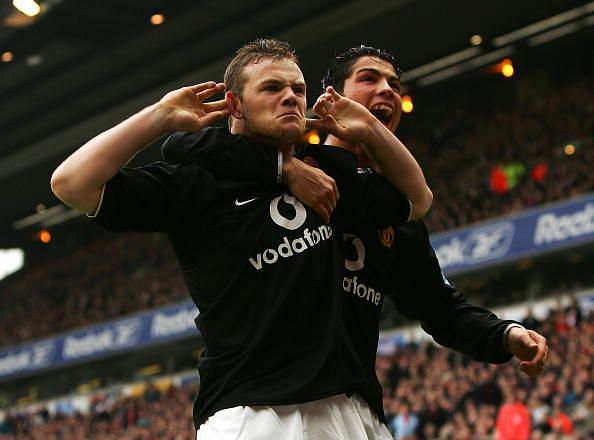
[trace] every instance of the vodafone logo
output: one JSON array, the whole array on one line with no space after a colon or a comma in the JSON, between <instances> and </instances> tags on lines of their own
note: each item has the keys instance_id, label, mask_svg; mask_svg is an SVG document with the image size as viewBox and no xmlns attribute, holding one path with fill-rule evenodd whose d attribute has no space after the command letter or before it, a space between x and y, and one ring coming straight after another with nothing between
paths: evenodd
<instances>
[{"instance_id":1,"label":"vodafone logo","mask_svg":"<svg viewBox=\"0 0 594 440\"><path fill-rule=\"evenodd\" d=\"M367 285L359 277L361 274L350 277L348 276L343 276L343 290L347 293L353 294L355 296L376 306L380 307L382 303L382 296L381 292L372 287ZM355 250L355 259L350 259L345 256L345 268L351 272L356 272L362 270L365 266L365 262L366 252L364 244L360 238L352 234L343 234L343 239L347 247L350 246ZM352 252L348 253L353 256Z\"/></svg>"},{"instance_id":2,"label":"vodafone logo","mask_svg":"<svg viewBox=\"0 0 594 440\"><path fill-rule=\"evenodd\" d=\"M343 238L346 244L352 244L356 252L356 259L351 260L345 257L345 268L350 271L353 272L361 270L364 268L365 253L365 247L363 243L359 238L352 234L343 234Z\"/></svg>"},{"instance_id":3,"label":"vodafone logo","mask_svg":"<svg viewBox=\"0 0 594 440\"><path fill-rule=\"evenodd\" d=\"M307 215L304 205L298 200L295 197L284 194L284 195L276 197L270 202L270 214L272 219L277 225L289 230L295 230L301 227L305 222ZM279 210L279 203L282 197L285 204L291 205L296 214L291 218L285 217Z\"/></svg>"},{"instance_id":4,"label":"vodafone logo","mask_svg":"<svg viewBox=\"0 0 594 440\"><path fill-rule=\"evenodd\" d=\"M321 244L332 237L333 231L330 225L318 225L320 226L307 227L298 233L299 235L291 234L281 237L281 242L256 254L248 259L249 263L257 270L261 270L268 265L272 265L283 259L291 258ZM304 224L307 218L307 213L303 204L292 196L285 194L275 197L270 203L270 215L275 224L285 229L293 231L301 228Z\"/></svg>"}]
</instances>

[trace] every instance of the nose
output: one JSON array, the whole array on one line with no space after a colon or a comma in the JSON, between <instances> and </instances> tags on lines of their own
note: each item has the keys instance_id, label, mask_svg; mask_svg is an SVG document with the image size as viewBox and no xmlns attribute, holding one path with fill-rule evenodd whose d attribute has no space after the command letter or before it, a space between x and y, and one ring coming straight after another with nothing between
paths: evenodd
<instances>
[{"instance_id":1,"label":"nose","mask_svg":"<svg viewBox=\"0 0 594 440\"><path fill-rule=\"evenodd\" d=\"M292 106L296 106L298 101L298 97L292 87L286 87L282 96L282 100L281 103L283 106L287 105Z\"/></svg>"},{"instance_id":2,"label":"nose","mask_svg":"<svg viewBox=\"0 0 594 440\"><path fill-rule=\"evenodd\" d=\"M392 97L395 93L392 87L389 83L387 78L381 78L378 82L378 94Z\"/></svg>"}]
</instances>

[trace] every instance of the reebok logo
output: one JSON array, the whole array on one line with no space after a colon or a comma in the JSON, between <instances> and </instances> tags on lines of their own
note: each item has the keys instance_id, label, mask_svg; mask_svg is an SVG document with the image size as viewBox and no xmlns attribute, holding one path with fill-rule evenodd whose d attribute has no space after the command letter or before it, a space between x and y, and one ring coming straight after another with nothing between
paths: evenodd
<instances>
[{"instance_id":1,"label":"reebok logo","mask_svg":"<svg viewBox=\"0 0 594 440\"><path fill-rule=\"evenodd\" d=\"M594 204L588 203L580 210L567 214L547 213L539 216L534 236L534 245L541 246L563 241L590 234L594 232Z\"/></svg>"}]
</instances>

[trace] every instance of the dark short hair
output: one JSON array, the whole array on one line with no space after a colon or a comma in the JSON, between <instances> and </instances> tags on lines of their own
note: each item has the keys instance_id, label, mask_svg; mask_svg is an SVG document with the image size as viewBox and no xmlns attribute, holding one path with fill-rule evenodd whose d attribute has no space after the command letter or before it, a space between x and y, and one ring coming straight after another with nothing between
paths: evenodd
<instances>
[{"instance_id":1,"label":"dark short hair","mask_svg":"<svg viewBox=\"0 0 594 440\"><path fill-rule=\"evenodd\" d=\"M349 49L335 57L328 68L322 80L322 86L324 91L328 86L332 86L338 93L343 93L345 80L351 76L353 66L359 58L367 56L380 59L389 63L394 67L397 77L400 78L402 72L395 57L390 53L385 50L363 45Z\"/></svg>"},{"instance_id":2,"label":"dark short hair","mask_svg":"<svg viewBox=\"0 0 594 440\"><path fill-rule=\"evenodd\" d=\"M244 80L242 73L245 66L254 63L258 63L262 58L267 57L277 60L288 59L298 64L298 58L289 43L271 38L260 38L244 45L236 51L235 55L228 65L224 75L224 82L226 85L226 90L232 92L240 97L243 90Z\"/></svg>"}]
</instances>

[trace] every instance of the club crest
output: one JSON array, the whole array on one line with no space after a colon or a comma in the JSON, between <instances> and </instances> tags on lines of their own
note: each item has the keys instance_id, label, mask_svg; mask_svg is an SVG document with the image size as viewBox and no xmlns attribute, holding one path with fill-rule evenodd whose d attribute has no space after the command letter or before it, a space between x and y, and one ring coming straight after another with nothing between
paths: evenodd
<instances>
[{"instance_id":1,"label":"club crest","mask_svg":"<svg viewBox=\"0 0 594 440\"><path fill-rule=\"evenodd\" d=\"M394 228L390 226L391 227L378 231L379 238L381 242L385 247L390 248L392 247L394 239L395 233Z\"/></svg>"}]
</instances>

